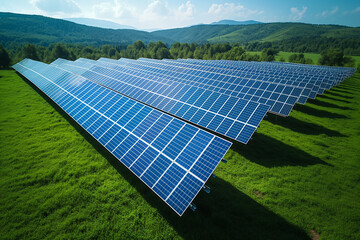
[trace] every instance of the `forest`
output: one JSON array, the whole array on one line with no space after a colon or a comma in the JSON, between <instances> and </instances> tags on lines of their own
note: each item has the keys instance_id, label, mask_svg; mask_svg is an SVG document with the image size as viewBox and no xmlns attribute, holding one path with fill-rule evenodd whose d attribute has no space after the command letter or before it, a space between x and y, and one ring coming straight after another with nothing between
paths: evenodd
<instances>
[{"instance_id":1,"label":"forest","mask_svg":"<svg viewBox=\"0 0 360 240\"><path fill-rule=\"evenodd\" d=\"M75 60L79 58L98 59L101 57L117 59L124 58L136 59L140 58L169 59L188 58L210 60L221 60L219 59L250 61L274 61L279 51L275 48L269 46L262 48L259 54L249 53L244 47L239 44L221 43L209 44L211 43L201 44L193 43L189 44L176 42L170 47L161 41L145 44L143 41L139 40L128 46L106 44L98 47L75 44L65 44L61 43L51 44L47 47L33 44L27 44L10 49L6 49L0 44L0 66L7 67L20 61L25 58L28 58L48 63L60 58L71 60ZM360 66L355 66L355 62L353 58L346 56L341 48L331 48L322 50L319 62L314 62L309 58L305 58L303 54L291 54L288 59L280 58L280 61L307 64L316 64L332 66L336 66L357 67L358 71ZM252 47L251 50L258 50L258 47Z\"/></svg>"}]
</instances>

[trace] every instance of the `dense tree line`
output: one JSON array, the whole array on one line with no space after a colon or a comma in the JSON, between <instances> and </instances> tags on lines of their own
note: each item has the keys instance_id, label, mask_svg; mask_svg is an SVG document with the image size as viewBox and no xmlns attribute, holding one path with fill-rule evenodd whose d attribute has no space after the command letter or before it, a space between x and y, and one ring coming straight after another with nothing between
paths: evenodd
<instances>
[{"instance_id":1,"label":"dense tree line","mask_svg":"<svg viewBox=\"0 0 360 240\"><path fill-rule=\"evenodd\" d=\"M68 44L57 43L47 47L29 44L11 49L8 51L13 63L20 61L25 58L28 58L44 62L49 63L59 58L74 60L78 58L98 59L104 57L118 59L122 57L136 59L140 58L167 59L187 58L204 59L226 59L233 60L256 61L274 61L277 51L273 49L269 48L263 50L260 55L247 53L241 45L230 45L229 43L217 44L199 44L175 43L170 47L160 41L155 43L151 42L147 45L141 41L137 41L128 47L105 45L99 47Z\"/></svg>"},{"instance_id":2,"label":"dense tree line","mask_svg":"<svg viewBox=\"0 0 360 240\"><path fill-rule=\"evenodd\" d=\"M308 58L305 58L304 54L302 53L298 54L294 54L290 55L288 60L290 60L288 61L294 63L309 64L313 64L313 63L312 59Z\"/></svg>"},{"instance_id":3,"label":"dense tree line","mask_svg":"<svg viewBox=\"0 0 360 240\"><path fill-rule=\"evenodd\" d=\"M4 47L0 44L0 68L4 67L8 67L9 66L11 61L8 53Z\"/></svg>"},{"instance_id":4,"label":"dense tree line","mask_svg":"<svg viewBox=\"0 0 360 240\"><path fill-rule=\"evenodd\" d=\"M265 48L273 48L279 51L291 52L310 53L320 53L328 49L339 49L346 55L356 56L360 56L360 42L358 38L339 38L317 37L294 37L296 38L285 39L280 41L264 42L256 42L248 43L244 44L246 50L251 51L260 51Z\"/></svg>"},{"instance_id":5,"label":"dense tree line","mask_svg":"<svg viewBox=\"0 0 360 240\"><path fill-rule=\"evenodd\" d=\"M79 58L98 59L102 57L117 59L122 57L136 59L141 58L166 59L189 58L209 60L209 59L216 60L222 59L250 61L274 61L277 54L278 50L270 45L262 44L267 48L263 48L259 54L249 54L243 47L238 44L220 43L213 44L175 43L170 47L160 41L156 43L152 42L147 45L141 41L137 41L129 46L104 45L100 47L78 45L57 43L47 47L30 44L8 50L0 45L0 67L5 67L17 62L25 58L29 58L48 63L52 62L58 58L62 58L70 60L75 60ZM354 67L354 62L352 58L348 57L344 57L344 51L339 48L337 49L327 49L322 52L319 64L323 65L338 66L347 66ZM294 54L289 57L288 62L308 64L314 64L311 59L305 58L303 54ZM285 61L285 59L280 59L280 61Z\"/></svg>"},{"instance_id":6,"label":"dense tree line","mask_svg":"<svg viewBox=\"0 0 360 240\"><path fill-rule=\"evenodd\" d=\"M327 49L329 50L324 50L321 54L321 56L319 60L319 64L323 65L334 66L354 66L354 60L350 57L345 57L341 49Z\"/></svg>"}]
</instances>

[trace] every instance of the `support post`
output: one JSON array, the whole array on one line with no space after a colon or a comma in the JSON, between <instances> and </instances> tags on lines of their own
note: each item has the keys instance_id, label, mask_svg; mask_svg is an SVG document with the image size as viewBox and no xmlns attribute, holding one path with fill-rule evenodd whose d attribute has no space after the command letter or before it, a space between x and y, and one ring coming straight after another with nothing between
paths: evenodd
<instances>
[{"instance_id":1,"label":"support post","mask_svg":"<svg viewBox=\"0 0 360 240\"><path fill-rule=\"evenodd\" d=\"M196 211L197 208L195 204L193 203L192 202L189 206L192 211Z\"/></svg>"},{"instance_id":2,"label":"support post","mask_svg":"<svg viewBox=\"0 0 360 240\"><path fill-rule=\"evenodd\" d=\"M205 184L202 189L208 194L211 192L210 187L206 186Z\"/></svg>"}]
</instances>

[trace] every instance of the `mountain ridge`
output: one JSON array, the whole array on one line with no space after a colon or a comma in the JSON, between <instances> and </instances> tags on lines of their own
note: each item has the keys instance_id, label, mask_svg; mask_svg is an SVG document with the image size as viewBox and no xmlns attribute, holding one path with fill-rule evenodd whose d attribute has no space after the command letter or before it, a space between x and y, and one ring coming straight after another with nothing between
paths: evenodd
<instances>
[{"instance_id":1,"label":"mountain ridge","mask_svg":"<svg viewBox=\"0 0 360 240\"><path fill-rule=\"evenodd\" d=\"M75 23L84 25L88 26L104 28L109 29L130 29L137 30L136 28L128 25L119 24L115 22L105 20L90 18L66 18L62 19L65 20L70 21Z\"/></svg>"},{"instance_id":2,"label":"mountain ridge","mask_svg":"<svg viewBox=\"0 0 360 240\"><path fill-rule=\"evenodd\" d=\"M360 39L360 27L350 27L335 25L318 25L302 23L269 23L238 25L206 24L198 25L182 28L178 28L149 32L131 29L108 29L77 24L66 20L58 19L36 15L30 15L0 12L0 42L5 46L17 47L19 44L32 43L46 46L50 44L59 42L80 44L98 46L106 44L117 45L129 45L140 39L145 43L161 41L167 44L173 44L174 42L187 43L221 43L226 42L233 43L270 42L309 38L324 39L324 41L329 38L338 39Z\"/></svg>"},{"instance_id":3,"label":"mountain ridge","mask_svg":"<svg viewBox=\"0 0 360 240\"><path fill-rule=\"evenodd\" d=\"M239 21L233 20L225 19L223 20L222 20L215 22L210 23L210 25L243 25L258 24L262 24L263 22L256 21L254 20Z\"/></svg>"},{"instance_id":4,"label":"mountain ridge","mask_svg":"<svg viewBox=\"0 0 360 240\"><path fill-rule=\"evenodd\" d=\"M171 43L174 41L166 37L158 36L154 36L150 33L144 31L128 29L119 29L117 30L94 27L78 24L65 20L52 18L39 15L30 15L0 12L0 41L3 45L7 46L11 45L15 46L20 44L31 43L45 46L55 42L72 43L97 46L107 44L128 45L138 40L142 40L146 43L160 41Z\"/></svg>"}]
</instances>

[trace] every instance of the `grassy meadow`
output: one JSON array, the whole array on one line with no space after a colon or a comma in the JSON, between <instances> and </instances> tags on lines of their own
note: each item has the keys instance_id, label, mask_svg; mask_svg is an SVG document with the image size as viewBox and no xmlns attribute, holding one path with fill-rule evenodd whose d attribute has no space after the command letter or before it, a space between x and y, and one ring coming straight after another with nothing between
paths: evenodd
<instances>
[{"instance_id":1,"label":"grassy meadow","mask_svg":"<svg viewBox=\"0 0 360 240\"><path fill-rule=\"evenodd\" d=\"M12 70L0 70L0 239L253 239L311 239L332 240L339 239L356 240L360 237L360 74L355 75L331 90L304 105L296 105L289 118L284 118L269 114L248 144L235 143L226 155L227 163L220 163L215 173L217 177L209 179L208 184L211 188L211 194L201 192L195 200L197 211L187 210L183 217L179 217L150 190L48 98L27 81L23 79Z\"/></svg>"}]
</instances>

